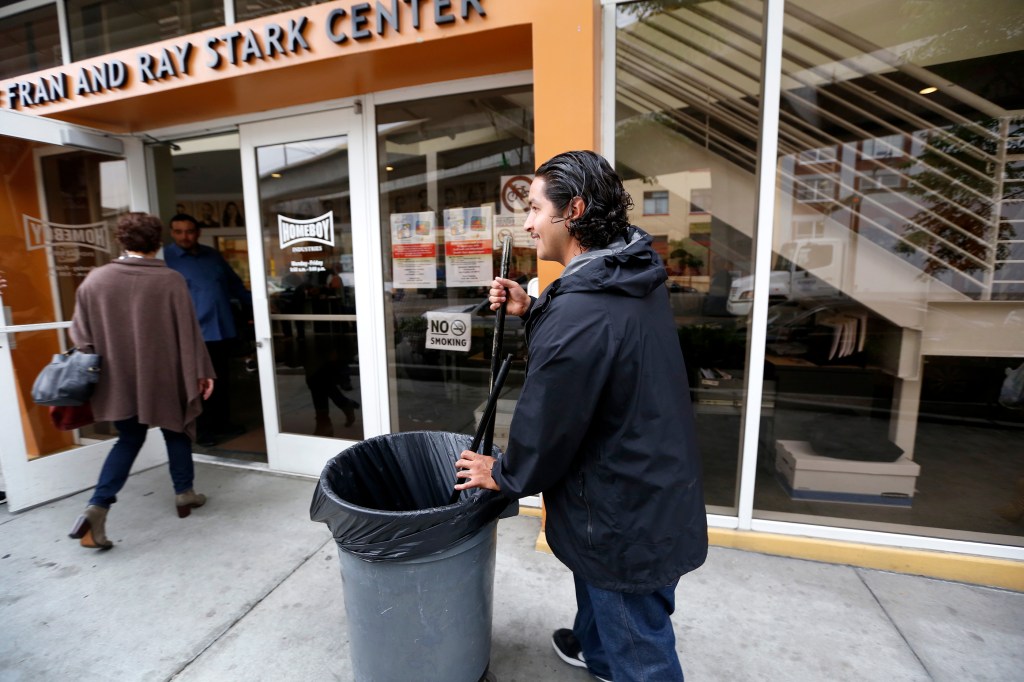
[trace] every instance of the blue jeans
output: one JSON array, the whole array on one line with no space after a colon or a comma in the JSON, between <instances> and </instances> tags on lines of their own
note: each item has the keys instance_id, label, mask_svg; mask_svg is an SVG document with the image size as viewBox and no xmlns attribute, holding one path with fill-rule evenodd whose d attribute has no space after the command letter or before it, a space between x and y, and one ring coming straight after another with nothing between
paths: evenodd
<instances>
[{"instance_id":1,"label":"blue jeans","mask_svg":"<svg viewBox=\"0 0 1024 682\"><path fill-rule=\"evenodd\" d=\"M620 593L601 589L588 584L574 574L578 611L572 631L579 641L589 669L594 675L617 682L683 682L684 677L675 647L675 637L670 618L675 608L675 590L678 580L654 592L647 594Z\"/></svg>"},{"instance_id":2,"label":"blue jeans","mask_svg":"<svg viewBox=\"0 0 1024 682\"><path fill-rule=\"evenodd\" d=\"M148 426L139 423L136 416L128 419L114 422L119 434L118 440L112 448L103 465L96 488L88 504L108 508L116 501L116 495L123 487L127 479L134 461L145 442ZM170 473L176 494L184 493L193 487L194 471L192 457L191 440L187 434L161 429L167 448Z\"/></svg>"}]
</instances>

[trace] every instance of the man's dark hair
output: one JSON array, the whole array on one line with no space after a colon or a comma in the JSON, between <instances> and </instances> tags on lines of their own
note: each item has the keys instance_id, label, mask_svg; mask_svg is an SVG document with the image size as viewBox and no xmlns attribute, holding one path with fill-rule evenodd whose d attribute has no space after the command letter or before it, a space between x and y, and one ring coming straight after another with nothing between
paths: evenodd
<instances>
[{"instance_id":1,"label":"man's dark hair","mask_svg":"<svg viewBox=\"0 0 1024 682\"><path fill-rule=\"evenodd\" d=\"M196 218L189 214L185 213L178 213L173 216L170 220L168 224L171 224L175 222L191 222L193 226L197 229L201 229L199 223Z\"/></svg>"},{"instance_id":2,"label":"man's dark hair","mask_svg":"<svg viewBox=\"0 0 1024 682\"><path fill-rule=\"evenodd\" d=\"M629 225L628 212L633 206L632 198L624 188L620 177L603 157L591 151L570 151L555 156L536 169L536 176L545 179L545 194L559 212L564 212L575 197L581 197L585 206L583 214L577 219L565 222L569 233L584 249L603 248L620 236L624 239Z\"/></svg>"},{"instance_id":3,"label":"man's dark hair","mask_svg":"<svg viewBox=\"0 0 1024 682\"><path fill-rule=\"evenodd\" d=\"M162 223L158 217L142 212L130 212L120 216L116 226L116 237L118 241L125 250L143 253L151 253L159 250L162 245Z\"/></svg>"}]
</instances>

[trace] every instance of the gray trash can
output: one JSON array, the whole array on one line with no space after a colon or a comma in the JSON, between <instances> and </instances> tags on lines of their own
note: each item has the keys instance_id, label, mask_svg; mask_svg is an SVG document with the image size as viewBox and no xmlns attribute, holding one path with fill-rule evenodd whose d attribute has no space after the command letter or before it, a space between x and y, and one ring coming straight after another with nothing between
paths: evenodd
<instances>
[{"instance_id":1,"label":"gray trash can","mask_svg":"<svg viewBox=\"0 0 1024 682\"><path fill-rule=\"evenodd\" d=\"M493 587L496 546L496 522L492 522L465 541L439 554L401 561L370 563L339 549L354 680L380 682L478 682L487 672L491 651Z\"/></svg>"},{"instance_id":2,"label":"gray trash can","mask_svg":"<svg viewBox=\"0 0 1024 682\"><path fill-rule=\"evenodd\" d=\"M463 491L457 503L449 505L457 456L473 440L467 435L442 432L414 432L374 437L350 447L326 464L311 504L311 520L327 523L338 545L353 669L358 682L477 682L486 677L490 653L497 518L514 515L519 507L499 494L482 490Z\"/></svg>"}]
</instances>

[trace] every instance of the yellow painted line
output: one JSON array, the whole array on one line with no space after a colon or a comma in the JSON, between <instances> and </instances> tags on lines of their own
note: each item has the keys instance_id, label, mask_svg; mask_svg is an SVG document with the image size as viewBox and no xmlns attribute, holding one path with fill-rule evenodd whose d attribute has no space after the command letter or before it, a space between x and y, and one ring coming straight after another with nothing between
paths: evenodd
<instances>
[{"instance_id":1,"label":"yellow painted line","mask_svg":"<svg viewBox=\"0 0 1024 682\"><path fill-rule=\"evenodd\" d=\"M711 545L786 557L867 568L1006 589L1024 592L1024 562L996 558L862 544L776 534L744 532L729 529L709 528L709 540ZM551 553L544 531L540 531L535 547L537 551Z\"/></svg>"},{"instance_id":2,"label":"yellow painted line","mask_svg":"<svg viewBox=\"0 0 1024 682\"><path fill-rule=\"evenodd\" d=\"M882 570L1007 589L1024 592L1024 563L1005 559L901 548L765 533L743 532L730 529L710 528L709 540L713 545L781 556Z\"/></svg>"}]
</instances>

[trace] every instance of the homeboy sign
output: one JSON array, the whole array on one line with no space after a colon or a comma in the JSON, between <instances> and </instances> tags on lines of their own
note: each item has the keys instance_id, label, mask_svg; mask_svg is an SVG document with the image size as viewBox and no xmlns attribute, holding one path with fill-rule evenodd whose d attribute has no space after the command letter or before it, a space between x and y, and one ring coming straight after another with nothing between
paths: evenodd
<instances>
[{"instance_id":1,"label":"homeboy sign","mask_svg":"<svg viewBox=\"0 0 1024 682\"><path fill-rule=\"evenodd\" d=\"M429 21L441 26L485 16L484 0L378 0L374 2L353 3L346 8L337 7L313 20L306 16L245 28L226 26L217 32L151 52L138 52L130 59L117 58L82 66L73 72L61 71L23 80L11 81L3 85L4 109L26 109L127 88L136 83L153 84L169 80L193 77L201 70L215 71L312 51L310 38L317 30L338 48L375 37L386 38L389 32L400 33L403 22L410 22L414 31Z\"/></svg>"},{"instance_id":2,"label":"homeboy sign","mask_svg":"<svg viewBox=\"0 0 1024 682\"><path fill-rule=\"evenodd\" d=\"M333 210L328 212L316 218L304 220L293 219L278 214L279 240L280 248L284 249L305 242L324 244L334 247Z\"/></svg>"},{"instance_id":3,"label":"homeboy sign","mask_svg":"<svg viewBox=\"0 0 1024 682\"><path fill-rule=\"evenodd\" d=\"M63 224L46 221L23 214L26 247L26 251L58 246L71 246L89 248L101 252L110 252L109 228L106 222L99 222L76 225Z\"/></svg>"}]
</instances>

